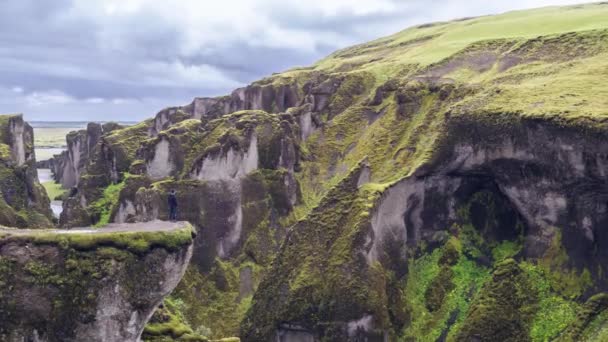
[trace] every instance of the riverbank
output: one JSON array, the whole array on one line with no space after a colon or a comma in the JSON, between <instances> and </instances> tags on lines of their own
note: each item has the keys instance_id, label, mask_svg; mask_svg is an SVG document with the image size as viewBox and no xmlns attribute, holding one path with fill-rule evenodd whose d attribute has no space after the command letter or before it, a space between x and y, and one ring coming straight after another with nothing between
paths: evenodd
<instances>
[{"instance_id":1,"label":"riverbank","mask_svg":"<svg viewBox=\"0 0 608 342\"><path fill-rule=\"evenodd\" d=\"M55 200L57 197L64 193L66 189L63 189L61 185L54 182L51 171L50 169L37 169L39 181L46 191L48 196L51 201L51 208L53 212L54 216L58 218L62 211L62 201L58 200Z\"/></svg>"}]
</instances>

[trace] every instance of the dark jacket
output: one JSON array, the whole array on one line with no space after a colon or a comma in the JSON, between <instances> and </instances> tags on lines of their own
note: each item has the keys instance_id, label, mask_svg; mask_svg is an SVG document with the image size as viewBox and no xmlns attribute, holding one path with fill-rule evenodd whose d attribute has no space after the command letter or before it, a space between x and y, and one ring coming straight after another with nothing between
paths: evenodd
<instances>
[{"instance_id":1,"label":"dark jacket","mask_svg":"<svg viewBox=\"0 0 608 342\"><path fill-rule=\"evenodd\" d=\"M177 199L174 193L169 193L168 198L168 205L171 207L177 207Z\"/></svg>"}]
</instances>

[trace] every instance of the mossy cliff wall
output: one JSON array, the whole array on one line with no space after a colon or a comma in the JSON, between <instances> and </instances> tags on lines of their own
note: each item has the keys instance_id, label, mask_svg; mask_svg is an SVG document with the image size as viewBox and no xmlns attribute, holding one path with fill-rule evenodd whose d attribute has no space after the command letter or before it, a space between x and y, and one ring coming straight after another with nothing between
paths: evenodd
<instances>
[{"instance_id":1,"label":"mossy cliff wall","mask_svg":"<svg viewBox=\"0 0 608 342\"><path fill-rule=\"evenodd\" d=\"M506 256L516 256L518 261L532 263L530 272L539 272L549 287L540 295L567 302L569 316L560 318L562 328L575 321L570 308L587 295L607 290L604 246L608 245L601 228L606 217L606 194L598 182L606 182L603 165L607 152L603 134L574 127L562 127L552 123L497 115L509 129L498 121L486 122L482 119L451 115L446 121L447 133L437 145L437 154L412 175L391 184L360 184L362 169L358 167L327 194L306 218L291 229L268 274L254 295L253 304L242 324L242 336L246 341L266 340L294 331L325 341L385 338L395 339L403 334L413 338L445 335L467 340L480 332L460 331L473 323L490 336L481 340L509 338L526 341L532 337L557 337L560 326L544 331L541 326L525 323L511 332L503 326L503 318L493 318L494 313L473 314L470 300L484 295L480 288L493 264ZM410 285L418 274L410 272L420 257L446 249L453 244L457 246L451 261L439 262L435 272L426 284ZM537 290L530 284L528 289L501 291L495 301L518 302L519 290L534 297ZM409 286L425 286L420 304L408 296ZM472 285L464 303L452 302L459 292ZM542 312L535 297L527 305ZM538 311L534 311L528 320L542 320ZM427 331L419 329L418 324L428 324ZM498 304L490 309L503 312ZM363 319L365 323L352 330ZM514 318L523 314L514 311ZM549 147L543 141L553 141ZM507 335L497 337L500 331Z\"/></svg>"},{"instance_id":2,"label":"mossy cliff wall","mask_svg":"<svg viewBox=\"0 0 608 342\"><path fill-rule=\"evenodd\" d=\"M62 184L64 188L68 189L78 185L80 176L86 169L89 160L93 155L95 148L101 137L101 136L121 127L114 123L99 124L90 122L85 130L74 131L69 133L66 137L67 150L58 155L56 155L51 159L50 163L55 181Z\"/></svg>"},{"instance_id":3,"label":"mossy cliff wall","mask_svg":"<svg viewBox=\"0 0 608 342\"><path fill-rule=\"evenodd\" d=\"M48 197L45 191L38 181L33 143L33 130L30 125L23 121L22 115L0 115L0 225L4 225L16 227L46 227L51 226L52 214Z\"/></svg>"},{"instance_id":4,"label":"mossy cliff wall","mask_svg":"<svg viewBox=\"0 0 608 342\"><path fill-rule=\"evenodd\" d=\"M145 225L116 225L94 230L63 231L51 230L0 230L0 334L1 341L138 341L146 323L156 308L178 283L186 270L192 251L192 230L189 224L153 222Z\"/></svg>"},{"instance_id":5,"label":"mossy cliff wall","mask_svg":"<svg viewBox=\"0 0 608 342\"><path fill-rule=\"evenodd\" d=\"M394 340L417 341L494 339L543 341L561 338L599 340L607 335L602 297L589 297L606 290L605 222L606 214L606 132L608 36L605 18L608 5L590 5L529 11L414 27L386 38L339 51L312 66L279 73L223 97L195 99L190 105L165 109L153 119L103 136L80 182L87 192L71 202L91 223L144 221L168 216L166 192L177 189L180 217L199 227L192 264L166 308L192 330L214 338L239 334L245 341L293 341ZM584 306L588 314L575 314Z\"/></svg>"}]
</instances>

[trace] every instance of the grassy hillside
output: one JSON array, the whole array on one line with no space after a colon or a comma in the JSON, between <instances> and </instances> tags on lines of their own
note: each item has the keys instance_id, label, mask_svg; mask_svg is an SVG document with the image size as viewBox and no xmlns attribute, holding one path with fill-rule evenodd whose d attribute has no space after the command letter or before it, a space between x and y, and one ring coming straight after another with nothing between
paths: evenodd
<instances>
[{"instance_id":1,"label":"grassy hillside","mask_svg":"<svg viewBox=\"0 0 608 342\"><path fill-rule=\"evenodd\" d=\"M333 73L370 72L377 86L396 76L440 77L443 82L463 83L504 90L498 95L494 92L491 99L477 110L487 111L508 108L512 111L524 111L528 114L562 113L569 117L605 115L608 87L601 79L606 76L608 13L608 5L603 2L584 5L565 7L552 7L422 25L410 28L396 34L367 43L337 51L310 68L296 69L283 73L283 78L305 74L312 70Z\"/></svg>"},{"instance_id":2,"label":"grassy hillside","mask_svg":"<svg viewBox=\"0 0 608 342\"><path fill-rule=\"evenodd\" d=\"M602 30L607 28L608 5L600 3L567 7L552 7L530 10L509 12L504 14L428 24L410 28L396 34L367 43L338 51L316 64L315 69L332 70L347 62L365 61L374 58L380 58L382 60L363 67L372 70L388 64L416 64L427 66L440 61L476 42L501 39L527 39L570 32L579 32L593 30Z\"/></svg>"}]
</instances>

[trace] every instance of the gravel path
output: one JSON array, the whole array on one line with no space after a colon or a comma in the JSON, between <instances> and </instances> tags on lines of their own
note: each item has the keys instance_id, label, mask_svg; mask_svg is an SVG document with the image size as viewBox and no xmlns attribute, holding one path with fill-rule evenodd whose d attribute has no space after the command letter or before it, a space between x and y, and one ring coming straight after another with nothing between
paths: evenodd
<instances>
[{"instance_id":1,"label":"gravel path","mask_svg":"<svg viewBox=\"0 0 608 342\"><path fill-rule=\"evenodd\" d=\"M177 222L172 222L156 220L155 221L123 224L110 224L101 228L93 228L87 227L67 229L22 229L0 228L0 233L4 233L14 235L27 235L41 233L72 234L94 234L120 232L171 232L185 227L188 223L183 221Z\"/></svg>"}]
</instances>

